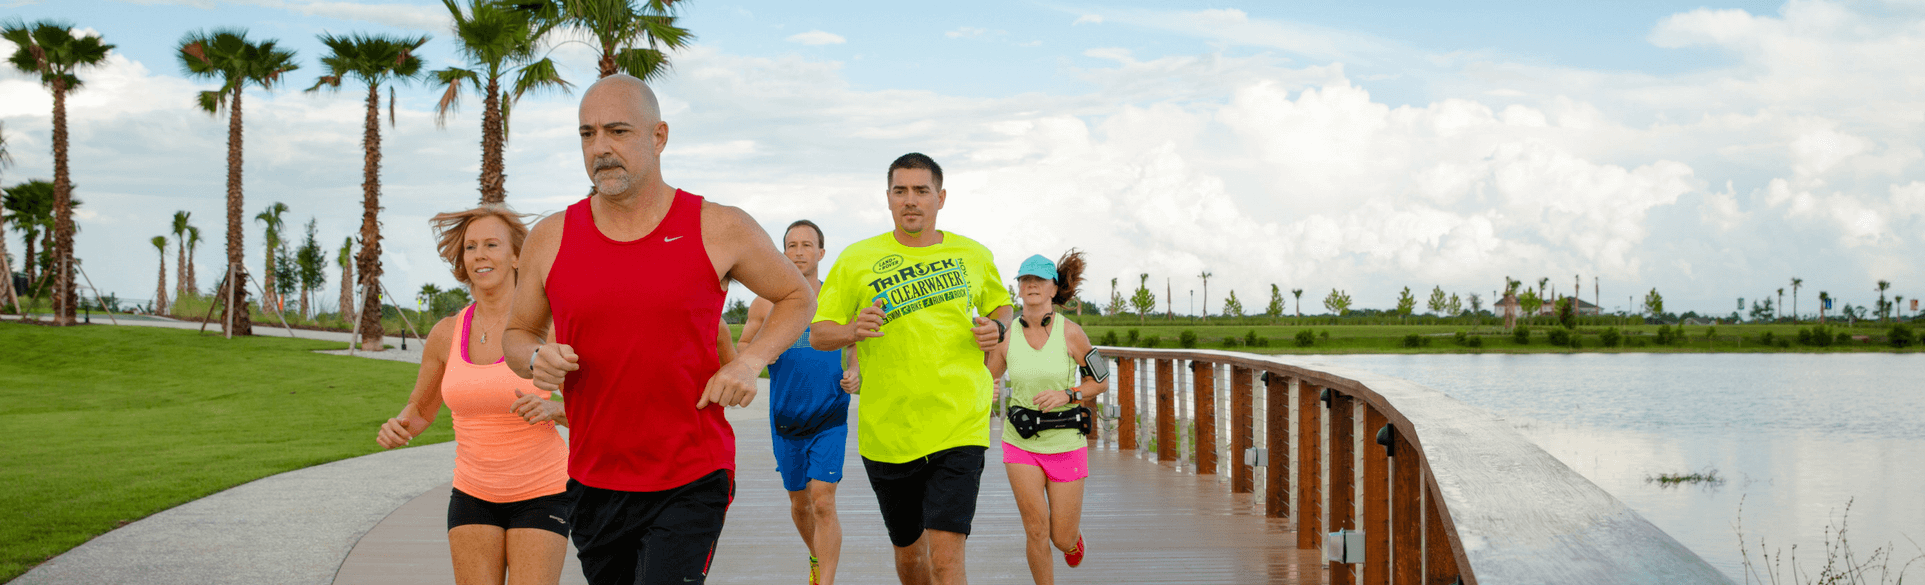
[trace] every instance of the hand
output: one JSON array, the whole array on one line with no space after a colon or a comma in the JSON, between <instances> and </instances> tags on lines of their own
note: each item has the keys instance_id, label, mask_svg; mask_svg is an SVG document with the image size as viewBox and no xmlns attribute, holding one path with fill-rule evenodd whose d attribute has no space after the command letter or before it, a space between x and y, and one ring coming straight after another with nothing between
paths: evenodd
<instances>
[{"instance_id":1,"label":"hand","mask_svg":"<svg viewBox=\"0 0 1925 585\"><path fill-rule=\"evenodd\" d=\"M858 369L851 368L844 371L840 384L843 391L849 394L855 395L859 395L861 388L861 377Z\"/></svg>"},{"instance_id":2,"label":"hand","mask_svg":"<svg viewBox=\"0 0 1925 585\"><path fill-rule=\"evenodd\" d=\"M579 357L568 344L544 344L536 353L533 365L533 382L537 388L551 392L559 390L567 373L579 370Z\"/></svg>"},{"instance_id":3,"label":"hand","mask_svg":"<svg viewBox=\"0 0 1925 585\"><path fill-rule=\"evenodd\" d=\"M517 401L511 404L510 411L523 419L530 424L557 421L562 415L564 406L551 400L544 398L537 394L525 394L518 390L514 390Z\"/></svg>"},{"instance_id":4,"label":"hand","mask_svg":"<svg viewBox=\"0 0 1925 585\"><path fill-rule=\"evenodd\" d=\"M1039 393L1032 398L1033 403L1037 406L1037 410L1046 411L1065 406L1070 403L1068 392L1061 390L1056 391L1047 391Z\"/></svg>"},{"instance_id":5,"label":"hand","mask_svg":"<svg viewBox=\"0 0 1925 585\"><path fill-rule=\"evenodd\" d=\"M992 320L986 317L979 316L974 318L974 326L971 330L974 334L982 351L987 352L994 350L1002 341L1002 327Z\"/></svg>"},{"instance_id":6,"label":"hand","mask_svg":"<svg viewBox=\"0 0 1925 585\"><path fill-rule=\"evenodd\" d=\"M425 420L417 417L394 417L384 422L377 435L377 443L385 449L392 449L407 445L411 439L426 429L429 423Z\"/></svg>"},{"instance_id":7,"label":"hand","mask_svg":"<svg viewBox=\"0 0 1925 585\"><path fill-rule=\"evenodd\" d=\"M747 406L757 394L757 372L751 369L740 359L722 367L711 377L695 407L699 410L711 404L720 404L726 406Z\"/></svg>"},{"instance_id":8,"label":"hand","mask_svg":"<svg viewBox=\"0 0 1925 585\"><path fill-rule=\"evenodd\" d=\"M884 303L883 299L876 299L873 304L860 310L854 323L854 334L858 342L865 339L879 337L885 335L880 330L886 316L883 310Z\"/></svg>"}]
</instances>

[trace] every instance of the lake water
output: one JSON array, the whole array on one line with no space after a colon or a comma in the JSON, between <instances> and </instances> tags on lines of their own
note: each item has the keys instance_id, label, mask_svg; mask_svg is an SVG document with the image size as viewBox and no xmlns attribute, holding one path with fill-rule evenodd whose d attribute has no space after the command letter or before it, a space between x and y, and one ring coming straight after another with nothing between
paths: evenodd
<instances>
[{"instance_id":1,"label":"lake water","mask_svg":"<svg viewBox=\"0 0 1925 585\"><path fill-rule=\"evenodd\" d=\"M1760 541L1775 553L1796 544L1799 563L1811 575L1821 566L1827 526L1836 529L1850 503L1848 542L1860 559L1877 547L1892 545L1901 561L1925 553L1925 443L1925 354L1548 354L1303 356L1306 361L1368 370L1421 383L1506 418L1525 436L1624 502L1736 580L1745 583L1736 524L1741 518L1746 545L1761 577ZM1660 474L1715 470L1724 483L1664 487L1647 479ZM1910 572L1914 580L1925 579L1925 561Z\"/></svg>"}]
</instances>

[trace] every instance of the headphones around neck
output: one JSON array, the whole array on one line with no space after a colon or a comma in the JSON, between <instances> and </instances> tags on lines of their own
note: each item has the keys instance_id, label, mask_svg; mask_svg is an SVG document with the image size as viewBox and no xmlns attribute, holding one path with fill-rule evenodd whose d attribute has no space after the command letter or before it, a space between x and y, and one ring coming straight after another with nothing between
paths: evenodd
<instances>
[{"instance_id":1,"label":"headphones around neck","mask_svg":"<svg viewBox=\"0 0 1925 585\"><path fill-rule=\"evenodd\" d=\"M1053 317L1054 312L1045 315L1041 320L1040 326L1044 327L1048 327ZM1017 316L1018 322L1025 328L1031 327L1029 323L1020 313Z\"/></svg>"}]
</instances>

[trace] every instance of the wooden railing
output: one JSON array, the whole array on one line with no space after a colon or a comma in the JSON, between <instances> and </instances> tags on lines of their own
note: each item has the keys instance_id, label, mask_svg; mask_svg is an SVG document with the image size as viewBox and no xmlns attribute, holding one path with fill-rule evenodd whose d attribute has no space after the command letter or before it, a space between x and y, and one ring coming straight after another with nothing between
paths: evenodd
<instances>
[{"instance_id":1,"label":"wooden railing","mask_svg":"<svg viewBox=\"0 0 1925 585\"><path fill-rule=\"evenodd\" d=\"M1362 531L1365 543L1364 563L1329 563L1330 583L1377 585L1659 583L1730 583L1719 571L1613 497L1542 450L1496 416L1409 381L1344 368L1308 366L1291 357L1202 350L1169 350L1103 347L1103 355L1116 361L1111 390L1091 402L1114 421L1115 429L1101 437L1125 450L1145 449L1153 439L1156 459L1205 475L1228 471L1230 491L1254 494L1261 479L1262 506L1268 517L1292 519L1299 549L1322 550L1327 533L1344 530ZM1180 454L1179 425L1193 424L1192 450ZM1139 420L1153 422L1148 438L1139 429ZM1228 397L1216 390L1227 381Z\"/></svg>"}]
</instances>

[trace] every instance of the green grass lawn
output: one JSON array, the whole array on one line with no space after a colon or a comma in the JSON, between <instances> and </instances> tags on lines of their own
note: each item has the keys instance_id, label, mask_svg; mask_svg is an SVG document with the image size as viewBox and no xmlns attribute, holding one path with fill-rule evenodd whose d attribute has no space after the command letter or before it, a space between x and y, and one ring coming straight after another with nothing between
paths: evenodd
<instances>
[{"instance_id":1,"label":"green grass lawn","mask_svg":"<svg viewBox=\"0 0 1925 585\"><path fill-rule=\"evenodd\" d=\"M60 328L0 323L0 431L0 520L0 581L11 580L40 562L123 524L257 478L380 450L373 439L379 424L398 410L410 390L417 367L411 364L311 353L312 349L337 349L338 343L267 337L225 339L188 330L99 326ZM417 445L451 440L446 413Z\"/></svg>"}]
</instances>

